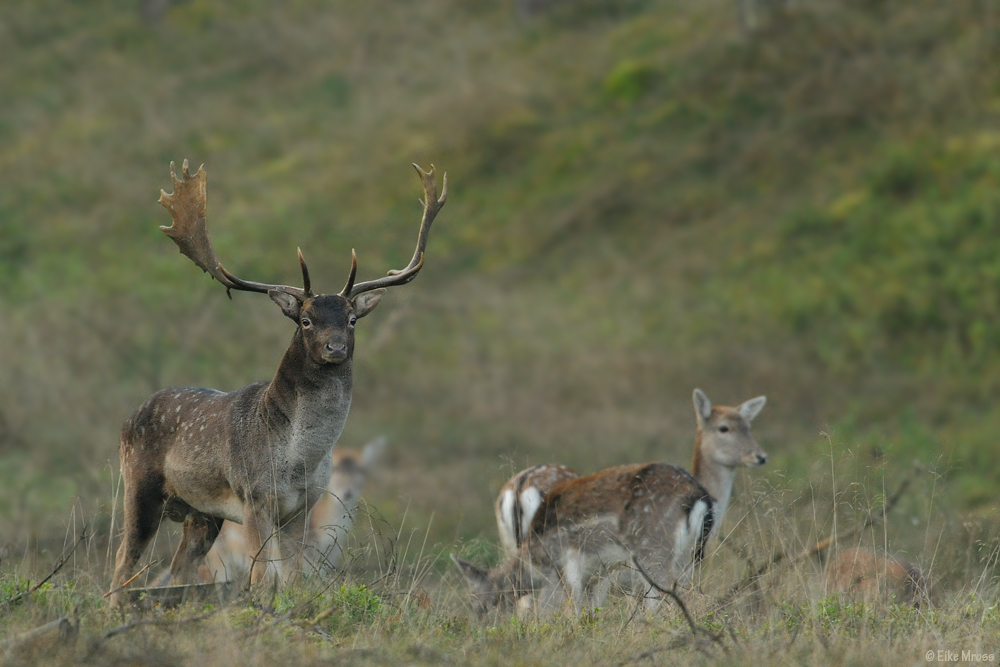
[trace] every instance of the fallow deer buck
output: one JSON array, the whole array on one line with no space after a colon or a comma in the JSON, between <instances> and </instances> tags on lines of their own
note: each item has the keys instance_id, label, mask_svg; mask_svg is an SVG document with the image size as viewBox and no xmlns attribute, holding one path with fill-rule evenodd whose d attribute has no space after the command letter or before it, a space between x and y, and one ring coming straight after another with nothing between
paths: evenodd
<instances>
[{"instance_id":1,"label":"fallow deer buck","mask_svg":"<svg viewBox=\"0 0 1000 667\"><path fill-rule=\"evenodd\" d=\"M495 607L512 603L526 595L539 592L544 600L557 599L554 590L564 586L578 613L584 606L599 606L606 595L612 572L631 566L645 577L651 572L652 580L644 583L664 588L689 581L694 565L703 558L707 540L717 529L728 506L737 468L762 466L768 457L751 436L750 423L765 405L766 397L756 397L736 407L714 406L698 388L693 395L697 421L692 474L676 466L660 463L617 466L586 476L560 482L551 489L537 509L516 556L489 572L452 556L470 585L474 610L481 616ZM655 587L646 598L647 609L658 607L661 594Z\"/></svg>"},{"instance_id":2,"label":"fallow deer buck","mask_svg":"<svg viewBox=\"0 0 1000 667\"><path fill-rule=\"evenodd\" d=\"M169 568L176 583L197 583L198 570L226 519L243 524L248 552L255 554L249 582L254 590L289 570L281 542L293 547L300 542L308 509L324 496L333 468L333 447L342 432L351 403L355 322L373 311L388 287L410 282L422 268L430 226L447 197L447 176L438 198L433 166L428 173L416 167L424 188L423 214L413 257L405 269L392 271L384 278L356 283L357 260L352 250L352 267L345 287L337 294L313 294L305 261L298 251L304 288L245 281L223 268L213 251L206 228L206 174L203 167L192 177L186 160L179 180L171 163L174 194L161 193L160 202L171 213L173 225L161 228L193 262L230 290L266 293L297 326L273 379L227 393L205 388L176 388L161 390L149 398L123 425L119 444L124 491L123 540L117 553L110 604L120 607L126 599L122 588L164 517L184 522L182 538Z\"/></svg>"},{"instance_id":3,"label":"fallow deer buck","mask_svg":"<svg viewBox=\"0 0 1000 667\"><path fill-rule=\"evenodd\" d=\"M342 561L346 537L354 523L355 511L365 481L381 456L386 442L384 438L379 438L366 444L361 450L337 448L333 452L333 469L325 495L309 510L302 546L304 574L325 574L334 571ZM254 555L248 550L244 528L235 522L225 521L199 572L200 579L206 583L238 580L251 570Z\"/></svg>"}]
</instances>

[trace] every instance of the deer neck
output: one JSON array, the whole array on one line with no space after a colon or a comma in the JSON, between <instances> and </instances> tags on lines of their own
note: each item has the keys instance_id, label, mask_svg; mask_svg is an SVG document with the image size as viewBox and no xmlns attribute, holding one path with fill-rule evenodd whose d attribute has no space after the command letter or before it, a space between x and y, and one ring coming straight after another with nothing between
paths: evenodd
<instances>
[{"instance_id":1,"label":"deer neck","mask_svg":"<svg viewBox=\"0 0 1000 667\"><path fill-rule=\"evenodd\" d=\"M510 596L515 600L521 596L531 592L533 588L532 575L528 560L520 555L512 558L495 568L490 574L490 578L498 593L502 596Z\"/></svg>"},{"instance_id":2,"label":"deer neck","mask_svg":"<svg viewBox=\"0 0 1000 667\"><path fill-rule=\"evenodd\" d=\"M703 448L703 433L700 427L696 433L692 471L694 476L710 494L713 499L713 533L721 524L722 519L730 501L736 473L736 469L719 463L712 459Z\"/></svg>"},{"instance_id":3,"label":"deer neck","mask_svg":"<svg viewBox=\"0 0 1000 667\"><path fill-rule=\"evenodd\" d=\"M301 331L297 330L264 396L264 411L272 431L280 434L277 440L288 447L290 460L309 469L315 468L324 457L329 456L344 427L350 409L352 392L352 357L339 364L316 364L308 359L301 336Z\"/></svg>"}]
</instances>

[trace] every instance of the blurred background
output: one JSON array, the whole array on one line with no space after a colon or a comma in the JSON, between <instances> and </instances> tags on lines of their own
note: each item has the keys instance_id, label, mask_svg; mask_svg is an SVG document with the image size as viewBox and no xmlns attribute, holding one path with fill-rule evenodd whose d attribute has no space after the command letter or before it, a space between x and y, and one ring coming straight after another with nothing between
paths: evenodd
<instances>
[{"instance_id":1,"label":"blurred background","mask_svg":"<svg viewBox=\"0 0 1000 667\"><path fill-rule=\"evenodd\" d=\"M831 474L875 497L920 460L929 470L892 531L911 530L936 512L954 525L982 527L995 518L1000 477L1000 85L1000 6L988 0L955 2L900 0L549 0L328 2L317 0L39 0L5 4L0 20L0 560L56 555L84 522L107 540L118 484L118 433L122 422L152 391L174 385L233 389L273 375L293 328L267 297L226 292L187 260L157 227L171 222L156 197L170 185L169 162L204 163L209 175L209 225L219 258L240 277L299 285L296 246L304 249L317 291L338 292L357 248L360 279L377 277L409 260L420 212L413 162L449 173L450 199L434 226L423 271L413 284L395 289L358 328L354 406L339 446L356 447L381 434L389 450L364 495L391 526L414 526L441 548L470 539L495 544L492 498L511 473L533 463L560 462L585 471L647 459L689 465L695 425L690 393L698 386L720 405L768 395L754 432L772 458L766 468L741 475L739 488L757 484L811 500L831 494Z\"/></svg>"}]
</instances>

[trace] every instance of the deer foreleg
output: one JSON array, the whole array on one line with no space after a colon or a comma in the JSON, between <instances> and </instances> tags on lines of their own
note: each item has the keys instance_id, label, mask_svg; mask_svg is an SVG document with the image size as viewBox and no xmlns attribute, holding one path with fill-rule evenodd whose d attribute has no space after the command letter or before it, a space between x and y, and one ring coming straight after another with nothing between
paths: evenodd
<instances>
[{"instance_id":1,"label":"deer foreleg","mask_svg":"<svg viewBox=\"0 0 1000 667\"><path fill-rule=\"evenodd\" d=\"M182 538L171 563L170 571L173 582L177 584L188 584L200 582L199 569L203 564L206 555L219 534L223 520L201 514L190 514L185 517Z\"/></svg>"},{"instance_id":2,"label":"deer foreleg","mask_svg":"<svg viewBox=\"0 0 1000 667\"><path fill-rule=\"evenodd\" d=\"M282 526L279 535L281 539L279 546L282 556L277 568L282 583L287 585L293 583L301 576L307 572L305 555L310 546L308 519L308 513L305 509Z\"/></svg>"},{"instance_id":3,"label":"deer foreleg","mask_svg":"<svg viewBox=\"0 0 1000 667\"><path fill-rule=\"evenodd\" d=\"M246 541L247 553L251 561L249 583L251 590L258 591L276 583L276 563L280 557L280 552L278 548L278 530L274 521L265 513L248 502L244 510L243 524Z\"/></svg>"},{"instance_id":4,"label":"deer foreleg","mask_svg":"<svg viewBox=\"0 0 1000 667\"><path fill-rule=\"evenodd\" d=\"M562 566L561 577L562 583L567 589L576 615L580 614L583 609L584 602L585 586L589 577L585 569L584 555L575 549L567 549Z\"/></svg>"}]
</instances>

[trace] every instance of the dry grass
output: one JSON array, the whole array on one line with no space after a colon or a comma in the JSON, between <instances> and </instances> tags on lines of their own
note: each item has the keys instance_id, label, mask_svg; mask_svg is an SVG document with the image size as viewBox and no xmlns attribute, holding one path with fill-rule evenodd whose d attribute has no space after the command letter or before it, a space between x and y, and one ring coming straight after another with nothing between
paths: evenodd
<instances>
[{"instance_id":1,"label":"dry grass","mask_svg":"<svg viewBox=\"0 0 1000 667\"><path fill-rule=\"evenodd\" d=\"M867 215L909 223L910 204L931 231L955 209L993 219L993 186L996 108L995 10L991 2L797 2L764 14L755 34L742 32L731 0L552 3L553 11L522 21L512 3L287 1L179 2L154 25L141 21L134 2L41 0L8 8L0 30L0 281L0 583L10 596L45 574L86 523L90 536L48 587L0 615L2 663L182 664L365 663L597 663L913 664L927 648L976 650L998 637L996 575L996 342L984 334L985 357L949 356L918 326L905 332L916 353L888 359L895 338L868 339L851 312L791 327L779 313L786 291L819 306L802 275L847 245L819 237L803 266L782 235L796 209L844 207L904 145L920 144L901 161L931 156L944 174L934 201L894 191L868 202ZM387 433L390 455L365 494L381 519L356 535L357 560L345 579L310 603L315 587L287 592L269 610L240 602L200 620L202 607L139 615L156 622L101 640L124 622L101 604L117 525L118 425L149 393L165 386L195 384L230 389L271 375L292 331L268 300L240 294L230 303L155 228L167 220L155 202L170 160L207 162L215 249L238 274L278 282L297 281L294 248L303 245L320 288L340 287L354 246L366 279L406 260L418 212L409 161L449 170L453 196L436 225L420 280L390 295L358 332L356 391L344 447ZM700 591L685 594L699 622L723 634L722 644L696 644L672 610L648 619L622 596L586 618L479 625L468 619L463 584L444 558L455 549L483 564L498 558L491 513L493 494L511 473L529 464L555 460L585 470L641 459L688 463L694 427L689 393L697 385L722 404L768 394L756 435L772 457L768 469L744 477L725 542L705 566ZM858 535L852 545L900 553L926 570L940 595L928 609L834 600L811 559L777 569L724 609L714 602L777 552L796 553L876 509L918 456L929 469L883 524ZM77 609L81 624L75 642L58 643L59 630L9 643ZM166 560L178 536L166 526L147 561ZM964 241L988 250L996 236L986 229ZM992 313L973 302L961 315ZM331 608L317 630L306 623Z\"/></svg>"},{"instance_id":2,"label":"dry grass","mask_svg":"<svg viewBox=\"0 0 1000 667\"><path fill-rule=\"evenodd\" d=\"M702 567L694 589L680 591L703 632L694 637L677 610L668 606L650 617L632 597L613 593L606 606L574 618L568 610L546 619L518 619L496 614L485 624L472 620L461 575L443 563L453 548L482 562L497 554L492 538L458 545L428 544L429 525L392 526L371 505L361 509L346 572L325 581L312 581L253 604L243 599L224 605L199 604L118 614L101 601L105 547L94 540L85 541L49 584L16 605L0 607L4 664L59 664L220 665L266 665L280 660L300 664L563 664L580 661L595 664L830 664L912 664L934 650L996 654L1000 619L996 566L1000 550L994 517L957 523L941 507L939 480L921 473L887 518L838 546L887 549L917 563L934 585L933 594L916 608L887 594L864 600L831 588L819 558L787 559L734 596L732 587L779 553L798 554L819 540L864 520L890 491L890 473L878 468L865 486L840 482L856 468L850 456L834 455L834 464L807 484L776 485L775 478L757 478L740 495L719 542ZM30 573L51 569L52 556L6 569L2 583L6 598L28 583Z\"/></svg>"}]
</instances>

